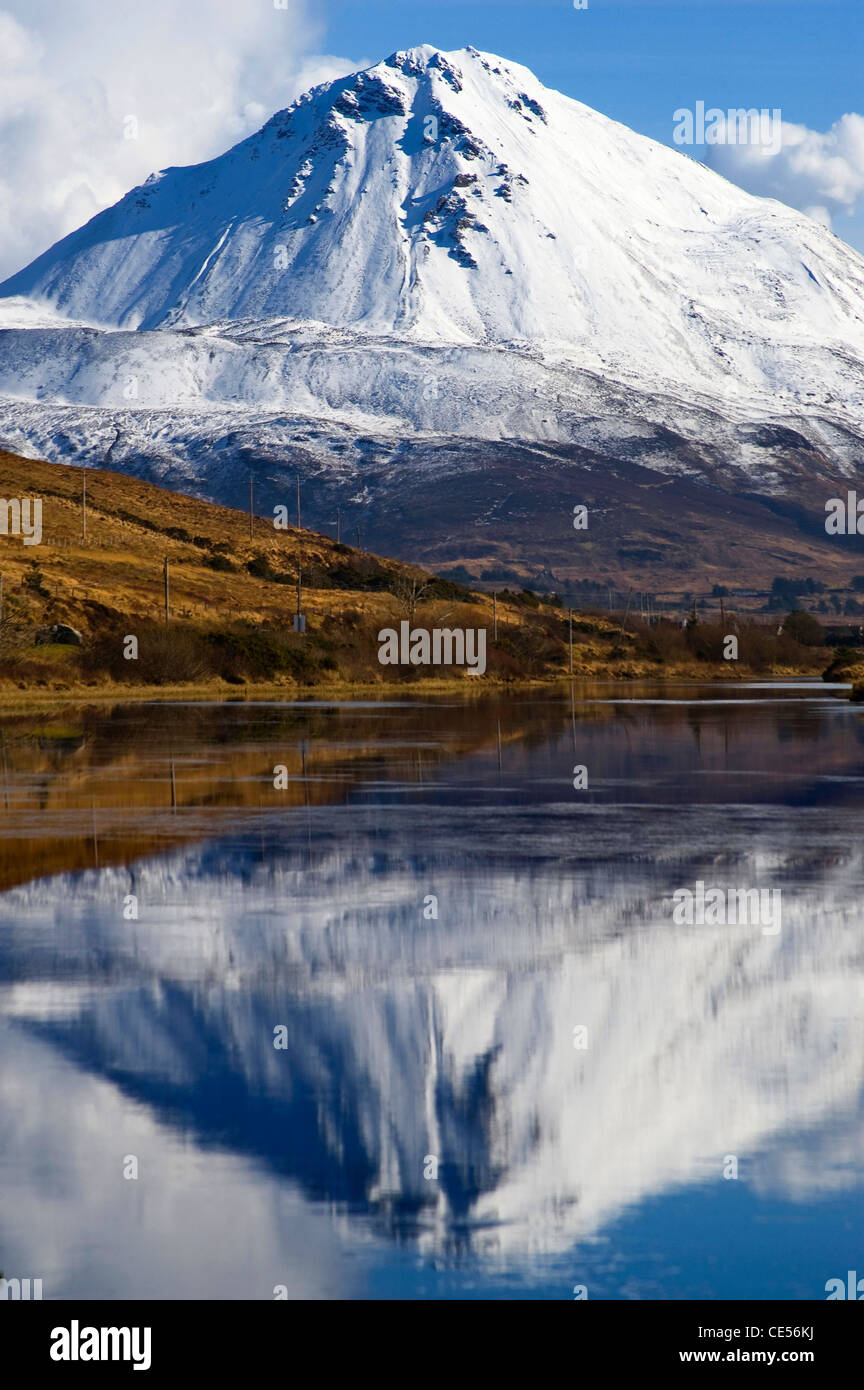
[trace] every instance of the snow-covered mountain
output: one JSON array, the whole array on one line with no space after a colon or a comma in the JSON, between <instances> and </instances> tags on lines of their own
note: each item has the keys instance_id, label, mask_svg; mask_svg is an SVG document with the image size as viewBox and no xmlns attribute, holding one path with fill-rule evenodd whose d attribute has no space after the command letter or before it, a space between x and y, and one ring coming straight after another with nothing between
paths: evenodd
<instances>
[{"instance_id":1,"label":"snow-covered mountain","mask_svg":"<svg viewBox=\"0 0 864 1390\"><path fill-rule=\"evenodd\" d=\"M858 433L864 404L864 259L817 223L779 203L752 197L695 161L546 88L524 67L469 48L448 55L423 45L309 92L239 145L204 165L163 170L0 286L0 439L21 451L142 471L230 502L259 449L263 471L296 466L365 505L373 494L392 501L418 449L452 453L455 441L518 441L561 452L573 447L700 479L729 465L738 490L781 492L800 482L801 456L789 465L788 446L752 457L746 430L767 425L792 430L825 470L853 473L864 456ZM408 445L391 478L365 478L372 437L374 463ZM718 453L687 459L681 442ZM676 436L658 449L658 431Z\"/></svg>"},{"instance_id":2,"label":"snow-covered mountain","mask_svg":"<svg viewBox=\"0 0 864 1390\"><path fill-rule=\"evenodd\" d=\"M279 318L425 343L531 345L585 367L713 390L719 378L748 389L816 397L810 354L828 352L838 384L864 354L864 261L816 223L775 203L755 199L693 161L543 87L526 68L470 50L448 55L423 47L394 55L373 68L315 88L245 141L208 164L164 170L1 286L2 291L44 300L70 318L135 330Z\"/></svg>"}]
</instances>

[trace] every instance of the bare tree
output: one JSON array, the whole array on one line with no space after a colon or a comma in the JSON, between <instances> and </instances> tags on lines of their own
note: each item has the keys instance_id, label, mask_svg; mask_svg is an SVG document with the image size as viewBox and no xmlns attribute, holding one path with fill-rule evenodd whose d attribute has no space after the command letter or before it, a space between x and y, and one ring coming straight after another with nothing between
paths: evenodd
<instances>
[{"instance_id":1,"label":"bare tree","mask_svg":"<svg viewBox=\"0 0 864 1390\"><path fill-rule=\"evenodd\" d=\"M400 576L394 585L393 592L401 608L404 612L409 622L413 624L417 609L426 593L431 586L432 580L409 576Z\"/></svg>"}]
</instances>

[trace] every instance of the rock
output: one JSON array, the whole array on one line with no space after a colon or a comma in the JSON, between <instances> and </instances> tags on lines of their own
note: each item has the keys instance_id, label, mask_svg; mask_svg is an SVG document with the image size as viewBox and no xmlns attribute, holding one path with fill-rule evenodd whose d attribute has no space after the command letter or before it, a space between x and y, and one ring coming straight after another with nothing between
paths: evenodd
<instances>
[{"instance_id":1,"label":"rock","mask_svg":"<svg viewBox=\"0 0 864 1390\"><path fill-rule=\"evenodd\" d=\"M82 634L77 630L67 624L57 623L47 627L40 628L37 632L35 638L35 645L41 645L56 644L81 646L83 642Z\"/></svg>"}]
</instances>

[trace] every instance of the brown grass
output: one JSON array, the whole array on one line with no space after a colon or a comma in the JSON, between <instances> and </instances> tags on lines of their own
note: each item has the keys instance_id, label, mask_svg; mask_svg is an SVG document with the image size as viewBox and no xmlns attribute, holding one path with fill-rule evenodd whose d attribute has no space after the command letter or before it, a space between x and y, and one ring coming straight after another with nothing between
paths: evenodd
<instances>
[{"instance_id":1,"label":"brown grass","mask_svg":"<svg viewBox=\"0 0 864 1390\"><path fill-rule=\"evenodd\" d=\"M488 645L487 672L482 683L547 681L568 676L567 622L562 610L513 595L498 600L498 640L493 642L493 598L439 582L418 568L337 544L332 538L294 528L277 532L269 521L245 514L103 470L87 469L87 537L82 537L82 470L23 458L0 451L0 497L42 497L43 543L28 548L19 537L0 536L0 573L3 579L4 619L0 632L0 701L8 705L49 696L70 699L126 691L139 697L178 690L210 697L237 694L248 686L285 693L320 687L341 692L389 686L471 690L479 681L452 667L435 670L379 666L376 633L408 616L406 593L420 591L414 625L486 628ZM738 664L721 660L721 633L703 624L695 635L630 623L626 630L610 616L575 615L574 671L577 676L740 678L757 671L793 674L822 670L826 654L772 639L770 628L750 628ZM59 622L78 628L86 639L83 649L33 645L37 628ZM309 624L305 638L292 633L297 566L304 570L303 607ZM126 633L139 636L140 660L127 663L121 654ZM169 561L170 623L165 624L163 566Z\"/></svg>"}]
</instances>

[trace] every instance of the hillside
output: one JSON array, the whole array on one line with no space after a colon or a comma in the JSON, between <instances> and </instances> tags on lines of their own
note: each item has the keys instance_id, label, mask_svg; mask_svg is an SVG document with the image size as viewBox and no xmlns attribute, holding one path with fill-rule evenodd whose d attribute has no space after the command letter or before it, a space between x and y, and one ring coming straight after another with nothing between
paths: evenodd
<instances>
[{"instance_id":1,"label":"hillside","mask_svg":"<svg viewBox=\"0 0 864 1390\"><path fill-rule=\"evenodd\" d=\"M0 630L0 688L71 690L101 686L108 680L123 685L217 684L225 689L262 681L291 686L422 679L417 668L383 667L378 660L378 631L410 617L417 623L494 629L493 601L415 568L384 559L303 529L276 530L270 520L247 515L105 471L86 470L86 541L82 534L82 471L0 453L0 493L5 498L42 498L42 544L27 547L19 536L0 536L0 570L3 580L3 621ZM538 604L501 600L497 608L501 641L491 664L504 674L533 676L556 671L563 660L563 616ZM82 646L39 642L40 629L66 623L82 633ZM597 621L598 647L590 654L600 658L621 631L613 622ZM294 634L298 565L302 573L302 609L307 618L307 634ZM122 657L125 635L138 635L141 650L137 662ZM458 681L465 671L443 668L425 674ZM169 564L169 608L165 618L165 559Z\"/></svg>"},{"instance_id":2,"label":"hillside","mask_svg":"<svg viewBox=\"0 0 864 1390\"><path fill-rule=\"evenodd\" d=\"M170 564L170 618L198 622L224 618L289 624L296 607L296 577L298 561L305 572L303 607L313 617L324 617L334 605L331 589L342 579L345 588L382 587L419 572L391 560L381 560L304 529L275 530L273 521L256 515L250 532L250 514L219 506L105 470L82 470L21 458L0 450L0 491L4 497L43 497L43 536L41 545L28 547L12 537L0 537L7 597L6 620L68 621L93 636L117 615L164 619L164 559ZM265 555L277 572L290 570L291 584L270 582L247 571L247 562ZM45 595L28 579L35 567L43 574ZM86 481L86 543L82 536L82 496ZM363 595L361 603L368 607L372 596Z\"/></svg>"},{"instance_id":3,"label":"hillside","mask_svg":"<svg viewBox=\"0 0 864 1390\"><path fill-rule=\"evenodd\" d=\"M0 697L6 702L40 691L62 694L158 692L180 687L229 694L238 687L265 685L290 690L461 683L466 689L503 681L544 681L569 677L570 621L557 596L505 589L492 596L293 526L278 532L268 519L248 515L106 471L86 469L87 535L82 537L82 471L0 453L0 498L42 498L42 543L27 547L20 536L0 535L3 607L0 628ZM722 624L709 614L683 631L679 621L587 612L573 613L573 674L584 678L715 674L729 679L757 672L818 672L828 663L825 651L777 633L776 620L763 624L729 613ZM486 672L480 677L462 667L380 664L378 632L407 620L414 628L482 630L486 635ZM307 618L306 634L293 632L298 566L302 567L302 609ZM80 646L49 640L52 625L67 624L81 633ZM740 661L723 661L723 640L730 627L740 638ZM140 642L137 660L126 660L123 645L130 634ZM169 611L165 618L164 560L169 563Z\"/></svg>"}]
</instances>

